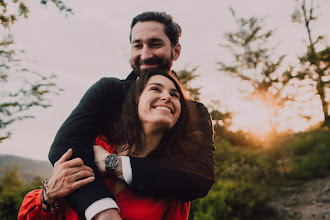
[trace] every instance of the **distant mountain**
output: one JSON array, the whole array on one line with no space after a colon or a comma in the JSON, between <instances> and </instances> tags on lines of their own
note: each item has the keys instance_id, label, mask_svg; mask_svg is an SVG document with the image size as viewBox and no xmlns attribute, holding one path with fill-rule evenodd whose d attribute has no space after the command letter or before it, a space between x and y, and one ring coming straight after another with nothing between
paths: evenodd
<instances>
[{"instance_id":1,"label":"distant mountain","mask_svg":"<svg viewBox=\"0 0 330 220\"><path fill-rule=\"evenodd\" d=\"M0 155L0 175L1 177L2 173L3 170L8 171L12 169L16 166L18 167L18 172L20 173L20 177L24 180L24 183L30 183L36 175L37 176L38 176L42 178L42 179L50 177L52 172L52 166L49 161L44 161L29 159L27 158L10 155Z\"/></svg>"}]
</instances>

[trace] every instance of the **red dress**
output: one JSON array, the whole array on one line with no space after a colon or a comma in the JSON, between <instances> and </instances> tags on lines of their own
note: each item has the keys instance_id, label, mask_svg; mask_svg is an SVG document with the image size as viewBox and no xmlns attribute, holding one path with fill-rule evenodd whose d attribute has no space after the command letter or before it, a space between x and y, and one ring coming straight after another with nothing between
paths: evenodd
<instances>
[{"instance_id":1,"label":"red dress","mask_svg":"<svg viewBox=\"0 0 330 220\"><path fill-rule=\"evenodd\" d=\"M134 192L126 187L120 191L115 195L117 204L120 209L120 215L123 220L148 220L167 219L186 220L188 217L190 206L190 202L185 202L176 200L160 199L155 197L145 196ZM58 200L59 208L53 213L45 213L41 206L41 188L30 192L26 195L18 213L18 219L39 219L60 220L69 219L75 220L80 218L75 211L68 205L64 199ZM95 144L101 146L111 153L115 152L115 147L106 143L98 136L95 141ZM112 177L106 177L108 178L103 179L113 193L114 190L116 179Z\"/></svg>"}]
</instances>

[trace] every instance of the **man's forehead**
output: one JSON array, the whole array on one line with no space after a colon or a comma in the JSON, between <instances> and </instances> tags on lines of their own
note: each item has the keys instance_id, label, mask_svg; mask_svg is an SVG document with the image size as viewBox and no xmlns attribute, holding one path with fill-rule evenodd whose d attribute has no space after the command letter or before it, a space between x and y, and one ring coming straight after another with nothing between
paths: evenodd
<instances>
[{"instance_id":1,"label":"man's forehead","mask_svg":"<svg viewBox=\"0 0 330 220\"><path fill-rule=\"evenodd\" d=\"M145 21L143 22L139 22L133 27L132 32L132 41L138 40L142 40L140 38L156 39L160 39L167 38L166 34L165 33L165 28L164 24L161 23L156 21Z\"/></svg>"}]
</instances>

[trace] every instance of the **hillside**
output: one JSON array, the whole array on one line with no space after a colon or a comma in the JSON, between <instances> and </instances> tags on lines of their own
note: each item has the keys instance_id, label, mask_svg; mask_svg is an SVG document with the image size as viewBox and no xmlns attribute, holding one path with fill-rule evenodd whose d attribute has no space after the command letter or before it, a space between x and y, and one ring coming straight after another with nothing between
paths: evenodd
<instances>
[{"instance_id":1,"label":"hillside","mask_svg":"<svg viewBox=\"0 0 330 220\"><path fill-rule=\"evenodd\" d=\"M11 155L0 155L0 175L1 176L3 171L8 171L12 169L13 167L17 166L18 168L18 172L20 173L20 177L24 180L24 183L28 183L32 181L34 176L39 176L44 179L45 178L49 178L51 174L52 170L52 167L49 161L42 161L25 158Z\"/></svg>"}]
</instances>

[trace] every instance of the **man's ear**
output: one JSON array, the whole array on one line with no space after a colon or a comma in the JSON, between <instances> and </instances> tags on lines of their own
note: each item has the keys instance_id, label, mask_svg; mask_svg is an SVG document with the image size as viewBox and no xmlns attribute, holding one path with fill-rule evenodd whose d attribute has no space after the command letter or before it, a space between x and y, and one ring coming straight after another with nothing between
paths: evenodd
<instances>
[{"instance_id":1,"label":"man's ear","mask_svg":"<svg viewBox=\"0 0 330 220\"><path fill-rule=\"evenodd\" d=\"M181 51L181 46L179 43L177 44L173 47L173 52L174 52L173 56L173 60L175 61L179 58Z\"/></svg>"}]
</instances>

